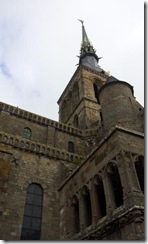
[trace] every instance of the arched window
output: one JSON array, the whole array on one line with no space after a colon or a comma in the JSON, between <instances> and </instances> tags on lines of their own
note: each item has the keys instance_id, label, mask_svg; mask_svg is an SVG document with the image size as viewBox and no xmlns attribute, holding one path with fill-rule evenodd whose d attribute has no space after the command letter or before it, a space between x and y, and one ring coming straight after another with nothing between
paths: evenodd
<instances>
[{"instance_id":1,"label":"arched window","mask_svg":"<svg viewBox=\"0 0 148 244\"><path fill-rule=\"evenodd\" d=\"M32 132L31 129L30 129L27 127L26 126L23 130L22 137L27 139L31 139Z\"/></svg>"},{"instance_id":2,"label":"arched window","mask_svg":"<svg viewBox=\"0 0 148 244\"><path fill-rule=\"evenodd\" d=\"M75 149L74 151L74 143L70 141L69 143L68 141L68 151L74 153Z\"/></svg>"},{"instance_id":3,"label":"arched window","mask_svg":"<svg viewBox=\"0 0 148 244\"><path fill-rule=\"evenodd\" d=\"M93 85L95 98L96 98L98 103L99 103L98 94L99 90L102 86L104 84L100 83L102 82L97 79L96 80L95 78L94 83Z\"/></svg>"},{"instance_id":4,"label":"arched window","mask_svg":"<svg viewBox=\"0 0 148 244\"><path fill-rule=\"evenodd\" d=\"M91 204L90 193L87 187L85 186L82 190L82 200L83 204L84 216L83 215L84 221L84 225L87 226L91 225L92 223L92 213Z\"/></svg>"},{"instance_id":5,"label":"arched window","mask_svg":"<svg viewBox=\"0 0 148 244\"><path fill-rule=\"evenodd\" d=\"M93 86L94 87L94 91L95 97L97 100L98 102L98 87L95 83Z\"/></svg>"},{"instance_id":6,"label":"arched window","mask_svg":"<svg viewBox=\"0 0 148 244\"><path fill-rule=\"evenodd\" d=\"M78 115L75 115L74 120L74 126L77 127L79 126L79 120Z\"/></svg>"},{"instance_id":7,"label":"arched window","mask_svg":"<svg viewBox=\"0 0 148 244\"><path fill-rule=\"evenodd\" d=\"M27 190L26 200L24 214L23 223L22 227L21 240L40 240L41 226L42 211L43 195L43 190L40 185L36 184L37 183L34 183L30 184Z\"/></svg>"},{"instance_id":8,"label":"arched window","mask_svg":"<svg viewBox=\"0 0 148 244\"><path fill-rule=\"evenodd\" d=\"M74 196L72 202L73 217L73 231L74 233L78 233L80 230L80 223L79 208L79 204L78 200L76 196Z\"/></svg>"},{"instance_id":9,"label":"arched window","mask_svg":"<svg viewBox=\"0 0 148 244\"><path fill-rule=\"evenodd\" d=\"M94 204L93 209L95 206L95 215L97 220L105 216L106 214L106 202L104 190L103 182L101 177L97 175L97 176L94 177L93 184L93 188L92 188L94 200L93 199Z\"/></svg>"},{"instance_id":10,"label":"arched window","mask_svg":"<svg viewBox=\"0 0 148 244\"><path fill-rule=\"evenodd\" d=\"M144 157L143 156L139 156L137 161L135 163L135 167L137 175L139 182L139 186L140 184L141 192L142 190L144 194Z\"/></svg>"},{"instance_id":11,"label":"arched window","mask_svg":"<svg viewBox=\"0 0 148 244\"><path fill-rule=\"evenodd\" d=\"M118 207L122 205L123 205L123 191L122 187L119 173L117 165L113 163L112 162L109 166L108 170L108 174L109 180L111 187L113 196L112 196L114 199L116 207Z\"/></svg>"}]
</instances>

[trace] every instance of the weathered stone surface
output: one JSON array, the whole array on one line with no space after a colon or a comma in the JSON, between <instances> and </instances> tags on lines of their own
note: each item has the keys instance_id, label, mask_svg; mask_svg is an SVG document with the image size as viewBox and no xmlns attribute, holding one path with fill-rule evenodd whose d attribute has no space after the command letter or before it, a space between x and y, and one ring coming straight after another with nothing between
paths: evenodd
<instances>
[{"instance_id":1,"label":"weathered stone surface","mask_svg":"<svg viewBox=\"0 0 148 244\"><path fill-rule=\"evenodd\" d=\"M28 186L33 183L40 185L43 190L43 202L40 240L144 240L144 220L143 216L144 210L144 151L143 118L143 108L134 98L129 86L120 82L105 86L107 75L84 66L80 65L65 89L59 100L59 122L40 116L4 103L0 103L0 235L2 240L20 240L21 236L26 198ZM31 133L30 139L24 135L24 128L28 128Z\"/></svg>"}]
</instances>

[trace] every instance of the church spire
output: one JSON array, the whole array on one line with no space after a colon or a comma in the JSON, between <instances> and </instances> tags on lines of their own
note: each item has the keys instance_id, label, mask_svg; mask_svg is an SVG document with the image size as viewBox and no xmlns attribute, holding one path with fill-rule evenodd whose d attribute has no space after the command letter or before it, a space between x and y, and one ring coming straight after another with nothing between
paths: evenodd
<instances>
[{"instance_id":1,"label":"church spire","mask_svg":"<svg viewBox=\"0 0 148 244\"><path fill-rule=\"evenodd\" d=\"M95 52L96 52L93 46L88 38L85 28L83 23L85 22L83 20L79 20L82 24L82 42L80 52L80 58L79 63L82 63L82 60L87 56L91 56L95 58L98 63L98 61L99 59Z\"/></svg>"}]
</instances>

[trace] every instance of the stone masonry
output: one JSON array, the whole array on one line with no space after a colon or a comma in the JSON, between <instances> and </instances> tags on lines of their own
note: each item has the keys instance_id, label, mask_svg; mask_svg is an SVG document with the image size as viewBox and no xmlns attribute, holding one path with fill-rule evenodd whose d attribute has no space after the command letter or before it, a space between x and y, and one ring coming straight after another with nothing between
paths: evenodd
<instances>
[{"instance_id":1,"label":"stone masonry","mask_svg":"<svg viewBox=\"0 0 148 244\"><path fill-rule=\"evenodd\" d=\"M82 21L82 43L78 67L58 100L59 108L59 122L41 116L8 104L0 102L0 235L2 240L144 240L144 107L135 100L133 87L125 81L121 81L104 71L98 63L99 59L87 35Z\"/></svg>"}]
</instances>

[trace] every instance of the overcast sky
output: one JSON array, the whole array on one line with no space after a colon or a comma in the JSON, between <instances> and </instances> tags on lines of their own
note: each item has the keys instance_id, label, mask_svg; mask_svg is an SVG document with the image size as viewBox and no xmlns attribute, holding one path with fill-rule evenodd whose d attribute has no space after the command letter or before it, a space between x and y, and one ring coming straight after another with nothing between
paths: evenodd
<instances>
[{"instance_id":1,"label":"overcast sky","mask_svg":"<svg viewBox=\"0 0 148 244\"><path fill-rule=\"evenodd\" d=\"M134 93L137 101L144 105L144 2L140 0L125 0L123 1L115 0L16 0L0 0L0 101L7 103L58 121L58 107L57 102L64 89L75 71L79 62L78 58L82 36L81 24L78 19L84 20L84 25L88 36L94 47L97 51L97 55L102 58L99 62L100 66L117 78L127 82L134 86Z\"/></svg>"}]
</instances>

